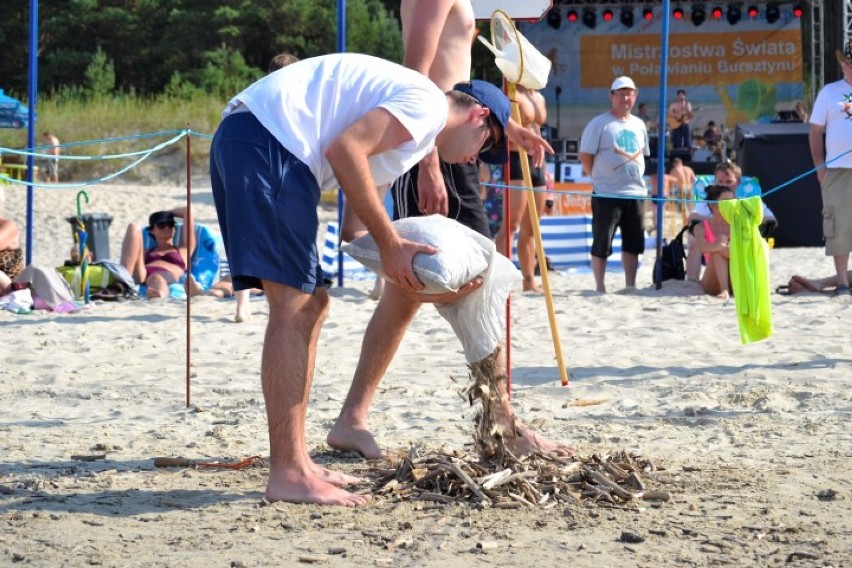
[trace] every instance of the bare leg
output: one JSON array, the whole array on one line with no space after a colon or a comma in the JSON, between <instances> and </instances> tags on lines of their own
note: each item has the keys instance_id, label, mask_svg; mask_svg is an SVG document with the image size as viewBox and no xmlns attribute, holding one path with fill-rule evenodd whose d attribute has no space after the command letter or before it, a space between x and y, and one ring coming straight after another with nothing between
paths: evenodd
<instances>
[{"instance_id":1,"label":"bare leg","mask_svg":"<svg viewBox=\"0 0 852 568\"><path fill-rule=\"evenodd\" d=\"M730 298L730 292L728 286L728 259L719 254L714 254L710 255L702 280L702 286L706 294L713 295L724 300Z\"/></svg>"},{"instance_id":2,"label":"bare leg","mask_svg":"<svg viewBox=\"0 0 852 568\"><path fill-rule=\"evenodd\" d=\"M189 294L191 296L204 295L207 293L204 289L195 279L191 274L187 274Z\"/></svg>"},{"instance_id":3,"label":"bare leg","mask_svg":"<svg viewBox=\"0 0 852 568\"><path fill-rule=\"evenodd\" d=\"M315 361L316 347L322 323L328 311L328 296L324 289L319 288L313 296L274 282L264 281L263 285L269 302L269 320L266 331L262 356L261 379L268 420L270 444L270 473L265 496L269 501L281 501L351 506L363 505L370 500L369 496L352 494L335 486L319 473L320 469L309 457L305 439L305 420Z\"/></svg>"},{"instance_id":4,"label":"bare leg","mask_svg":"<svg viewBox=\"0 0 852 568\"><path fill-rule=\"evenodd\" d=\"M839 281L838 277L834 275L822 278L812 279L799 275L793 275L788 283L789 288L792 293L807 292L820 292L828 288L833 288L837 286ZM852 270L846 270L847 284L852 278Z\"/></svg>"},{"instance_id":5,"label":"bare leg","mask_svg":"<svg viewBox=\"0 0 852 568\"><path fill-rule=\"evenodd\" d=\"M0 250L12 250L20 248L20 230L16 223L7 219L0 220Z\"/></svg>"},{"instance_id":6,"label":"bare leg","mask_svg":"<svg viewBox=\"0 0 852 568\"><path fill-rule=\"evenodd\" d=\"M527 191L506 190L504 195L508 195L510 202L510 211L507 219L504 219L494 238L497 251L511 260L512 256L511 251L511 243L507 249L506 239L508 233L510 240L513 239L520 225L522 214L526 209ZM510 180L509 184L515 186L521 186L524 184L523 180ZM518 253L520 257L520 249Z\"/></svg>"},{"instance_id":7,"label":"bare leg","mask_svg":"<svg viewBox=\"0 0 852 568\"><path fill-rule=\"evenodd\" d=\"M169 283L161 273L156 273L149 276L145 282L147 286L147 295L148 299L165 298L169 296Z\"/></svg>"},{"instance_id":8,"label":"bare leg","mask_svg":"<svg viewBox=\"0 0 852 568\"><path fill-rule=\"evenodd\" d=\"M688 280L697 282L700 280L701 270L701 262L702 254L697 245L694 237L691 233L687 232L687 244L688 250L686 274Z\"/></svg>"},{"instance_id":9,"label":"bare leg","mask_svg":"<svg viewBox=\"0 0 852 568\"><path fill-rule=\"evenodd\" d=\"M136 283L145 283L147 276L147 271L145 267L143 246L142 231L138 225L132 223L128 225L122 244L121 264L131 275Z\"/></svg>"},{"instance_id":10,"label":"bare leg","mask_svg":"<svg viewBox=\"0 0 852 568\"><path fill-rule=\"evenodd\" d=\"M536 454L564 457L573 455L574 447L549 440L531 430L517 419L511 405L507 388L507 376L505 370L505 359L502 348L498 347L489 357L470 366L475 383L473 387L476 391L475 395L483 405L477 424L477 432L474 437L481 445L480 450L487 458L490 452L497 450L496 443L501 444L515 456L520 457Z\"/></svg>"},{"instance_id":11,"label":"bare leg","mask_svg":"<svg viewBox=\"0 0 852 568\"><path fill-rule=\"evenodd\" d=\"M819 279L811 279L798 275L793 275L788 283L788 287L791 293L812 292L821 292L824 288L833 287L837 285L837 280L836 276L832 276Z\"/></svg>"},{"instance_id":12,"label":"bare leg","mask_svg":"<svg viewBox=\"0 0 852 568\"><path fill-rule=\"evenodd\" d=\"M520 230L518 240L518 257L523 279L523 290L539 293L543 293L543 289L535 282L534 274L536 255L536 244L531 219L528 211L528 207L524 207L520 224ZM539 219L544 211L546 196L543 191L537 191L534 196ZM539 259L540 270L546 270L546 259ZM539 186L538 190L546 189Z\"/></svg>"},{"instance_id":13,"label":"bare leg","mask_svg":"<svg viewBox=\"0 0 852 568\"><path fill-rule=\"evenodd\" d=\"M625 275L625 284L628 289L636 288L636 276L638 268L638 254L627 252L622 252L622 262Z\"/></svg>"},{"instance_id":14,"label":"bare leg","mask_svg":"<svg viewBox=\"0 0 852 568\"><path fill-rule=\"evenodd\" d=\"M327 442L331 447L341 450L355 450L368 459L378 458L385 455L368 428L368 418L369 408L379 384L400 344L409 325L421 305L413 302L394 285L388 283L365 333L357 368L345 402L338 418L327 437Z\"/></svg>"},{"instance_id":15,"label":"bare leg","mask_svg":"<svg viewBox=\"0 0 852 568\"><path fill-rule=\"evenodd\" d=\"M0 296L6 295L11 287L12 281L5 272L0 271Z\"/></svg>"},{"instance_id":16,"label":"bare leg","mask_svg":"<svg viewBox=\"0 0 852 568\"><path fill-rule=\"evenodd\" d=\"M848 271L849 255L839 255L833 257L837 275L837 286L849 286L849 276Z\"/></svg>"},{"instance_id":17,"label":"bare leg","mask_svg":"<svg viewBox=\"0 0 852 568\"><path fill-rule=\"evenodd\" d=\"M249 289L233 292L237 302L235 320L237 323L247 321L251 315L249 308L248 303L250 293Z\"/></svg>"},{"instance_id":18,"label":"bare leg","mask_svg":"<svg viewBox=\"0 0 852 568\"><path fill-rule=\"evenodd\" d=\"M593 271L596 287L596 291L600 293L606 293L606 288L604 283L607 259L605 258L593 256L591 258Z\"/></svg>"}]
</instances>

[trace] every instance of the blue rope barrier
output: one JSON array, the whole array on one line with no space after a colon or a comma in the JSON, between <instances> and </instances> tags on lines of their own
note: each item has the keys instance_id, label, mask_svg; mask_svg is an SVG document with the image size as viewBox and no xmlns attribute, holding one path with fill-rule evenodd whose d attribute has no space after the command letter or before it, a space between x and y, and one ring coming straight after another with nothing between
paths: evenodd
<instances>
[{"instance_id":1,"label":"blue rope barrier","mask_svg":"<svg viewBox=\"0 0 852 568\"><path fill-rule=\"evenodd\" d=\"M490 183L481 183L485 187L500 189L508 189L514 191L532 191L536 193L550 193L564 195L571 195L600 198L623 199L632 199L655 202L674 203L718 203L718 201L702 199L682 198L665 198L649 196L623 196L603 194L594 194L587 191L576 191L552 189L529 188L524 186ZM802 179L846 155L852 152L852 147L850 149L827 160L819 166L810 169L786 181L767 191L761 191L761 198L774 193Z\"/></svg>"},{"instance_id":2,"label":"blue rope barrier","mask_svg":"<svg viewBox=\"0 0 852 568\"><path fill-rule=\"evenodd\" d=\"M59 189L83 187L94 185L113 179L128 171L149 157L150 155L160 151L164 148L179 141L182 138L187 135L188 130L182 130L178 135L147 150L119 155L114 157L129 157L141 155L141 157L118 171L103 177L76 183L53 183L47 184L14 179L7 176L0 175L0 181L22 185L28 185L36 187L52 189Z\"/></svg>"}]
</instances>

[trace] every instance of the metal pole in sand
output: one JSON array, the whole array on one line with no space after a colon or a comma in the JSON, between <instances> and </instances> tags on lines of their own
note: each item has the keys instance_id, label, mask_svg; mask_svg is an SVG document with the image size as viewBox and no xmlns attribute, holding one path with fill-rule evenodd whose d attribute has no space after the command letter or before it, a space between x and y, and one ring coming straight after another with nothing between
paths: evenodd
<instances>
[{"instance_id":1,"label":"metal pole in sand","mask_svg":"<svg viewBox=\"0 0 852 568\"><path fill-rule=\"evenodd\" d=\"M190 267L187 267L187 273L185 281L186 307L186 407L189 408L191 403L191 287L191 274ZM186 151L186 217L184 221L187 231L187 239L190 240L189 230L194 230L193 217L191 206L191 128L187 122ZM191 255L192 251L188 251L188 255ZM185 246L190 246L188 241Z\"/></svg>"}]
</instances>

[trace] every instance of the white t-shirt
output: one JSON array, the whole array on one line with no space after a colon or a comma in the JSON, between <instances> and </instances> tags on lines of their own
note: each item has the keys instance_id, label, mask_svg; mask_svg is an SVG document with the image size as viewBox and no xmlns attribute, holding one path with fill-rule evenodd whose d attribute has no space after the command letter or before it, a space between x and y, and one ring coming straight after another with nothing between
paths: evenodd
<instances>
[{"instance_id":1,"label":"white t-shirt","mask_svg":"<svg viewBox=\"0 0 852 568\"><path fill-rule=\"evenodd\" d=\"M385 109L398 119L411 135L413 139L391 150L369 157L371 171L376 185L390 183L407 171L433 150L435 138L444 127L448 116L448 105L444 93L424 75L380 58L359 54L343 53L310 58L283 68L262 78L234 97L223 112L223 117L233 112L240 103L246 106L265 128L290 152L310 168L322 190L335 188L339 185L325 156L326 149L341 133L368 112L377 108Z\"/></svg>"},{"instance_id":2,"label":"white t-shirt","mask_svg":"<svg viewBox=\"0 0 852 568\"><path fill-rule=\"evenodd\" d=\"M582 134L579 152L595 155L591 176L595 193L631 197L643 197L648 194L643 180L645 165L644 156L649 156L648 137L644 122L632 114L623 119L618 119L612 113L607 112L592 119L586 126Z\"/></svg>"},{"instance_id":3,"label":"white t-shirt","mask_svg":"<svg viewBox=\"0 0 852 568\"><path fill-rule=\"evenodd\" d=\"M826 161L847 153L825 166L830 169L841 168L852 168L852 141L852 85L843 80L827 84L818 94L814 104L809 123L826 127Z\"/></svg>"}]
</instances>

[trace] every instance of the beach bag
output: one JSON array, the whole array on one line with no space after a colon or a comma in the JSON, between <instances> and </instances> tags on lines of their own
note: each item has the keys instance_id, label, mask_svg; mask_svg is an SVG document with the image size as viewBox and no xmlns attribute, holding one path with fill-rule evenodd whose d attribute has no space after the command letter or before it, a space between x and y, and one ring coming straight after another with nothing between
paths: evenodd
<instances>
[{"instance_id":1,"label":"beach bag","mask_svg":"<svg viewBox=\"0 0 852 568\"><path fill-rule=\"evenodd\" d=\"M662 247L661 255L656 259L652 276L654 285L670 279L680 280L684 280L686 276L685 264L686 260L686 256L683 241L684 234L688 229L688 225L678 233L676 237Z\"/></svg>"},{"instance_id":2,"label":"beach bag","mask_svg":"<svg viewBox=\"0 0 852 568\"><path fill-rule=\"evenodd\" d=\"M107 288L115 281L112 274L108 269L102 266L90 263L87 267L87 274L90 291L94 291ZM82 267L79 265L65 265L55 269L69 284L76 297L83 297L82 282Z\"/></svg>"},{"instance_id":3,"label":"beach bag","mask_svg":"<svg viewBox=\"0 0 852 568\"><path fill-rule=\"evenodd\" d=\"M61 277L56 270L30 264L15 279L16 283L27 285L36 297L41 299L43 305L52 310L65 302L73 300L73 294L68 282Z\"/></svg>"}]
</instances>

